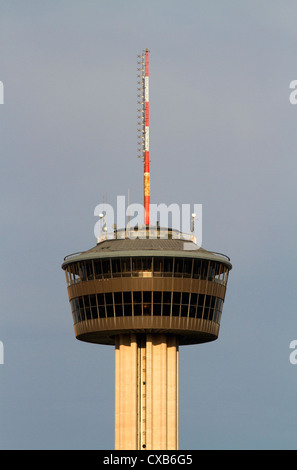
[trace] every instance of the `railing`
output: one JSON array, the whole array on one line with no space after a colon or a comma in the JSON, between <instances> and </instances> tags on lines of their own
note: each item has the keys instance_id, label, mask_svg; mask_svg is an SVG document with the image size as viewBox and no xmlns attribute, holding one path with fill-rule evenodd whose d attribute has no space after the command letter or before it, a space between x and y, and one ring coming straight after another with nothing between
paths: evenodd
<instances>
[{"instance_id":1,"label":"railing","mask_svg":"<svg viewBox=\"0 0 297 470\"><path fill-rule=\"evenodd\" d=\"M225 257L227 259L229 260L227 261L230 261L230 257L222 253L216 252L214 252L212 251L213 254L217 254L217 255Z\"/></svg>"},{"instance_id":2,"label":"railing","mask_svg":"<svg viewBox=\"0 0 297 470\"><path fill-rule=\"evenodd\" d=\"M120 239L160 239L179 239L187 241L191 241L196 242L196 237L192 234L187 234L183 233L178 230L169 228L163 228L156 226L147 226L143 225L138 227L129 227L122 229L117 229L110 233L105 233L101 235L97 238L97 244L107 240Z\"/></svg>"},{"instance_id":3,"label":"railing","mask_svg":"<svg viewBox=\"0 0 297 470\"><path fill-rule=\"evenodd\" d=\"M78 252L74 253L67 255L64 257L64 261L70 258L81 254L83 252Z\"/></svg>"}]
</instances>

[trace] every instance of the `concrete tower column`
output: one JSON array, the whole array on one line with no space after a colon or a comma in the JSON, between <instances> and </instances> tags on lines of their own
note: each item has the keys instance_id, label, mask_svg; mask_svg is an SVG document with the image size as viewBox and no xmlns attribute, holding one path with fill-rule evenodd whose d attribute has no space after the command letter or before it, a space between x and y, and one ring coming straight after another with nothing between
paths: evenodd
<instances>
[{"instance_id":1,"label":"concrete tower column","mask_svg":"<svg viewBox=\"0 0 297 470\"><path fill-rule=\"evenodd\" d=\"M155 334L121 334L116 337L115 359L115 450L178 450L178 340L175 335Z\"/></svg>"}]
</instances>

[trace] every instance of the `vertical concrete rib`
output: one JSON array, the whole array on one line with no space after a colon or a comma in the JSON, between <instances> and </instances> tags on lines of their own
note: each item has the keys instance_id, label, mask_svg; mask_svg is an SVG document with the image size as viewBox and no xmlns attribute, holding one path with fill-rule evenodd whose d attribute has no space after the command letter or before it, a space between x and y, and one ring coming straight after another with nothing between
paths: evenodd
<instances>
[{"instance_id":1,"label":"vertical concrete rib","mask_svg":"<svg viewBox=\"0 0 297 470\"><path fill-rule=\"evenodd\" d=\"M146 449L150 450L153 449L152 444L152 436L153 418L152 407L153 401L152 399L153 395L152 391L153 383L153 378L152 347L152 335L147 333L146 338L146 441L145 446L146 444Z\"/></svg>"},{"instance_id":2,"label":"vertical concrete rib","mask_svg":"<svg viewBox=\"0 0 297 470\"><path fill-rule=\"evenodd\" d=\"M116 342L115 359L116 370L115 381L115 422L116 426L115 435L115 449L120 450L128 449L165 450L178 450L178 339L175 335L153 334L147 334L137 338L137 335L119 335Z\"/></svg>"},{"instance_id":3,"label":"vertical concrete rib","mask_svg":"<svg viewBox=\"0 0 297 470\"><path fill-rule=\"evenodd\" d=\"M120 447L120 349L120 338L118 335L115 340L115 449L119 449Z\"/></svg>"},{"instance_id":4,"label":"vertical concrete rib","mask_svg":"<svg viewBox=\"0 0 297 470\"><path fill-rule=\"evenodd\" d=\"M119 335L116 340L115 359L115 444L115 448L120 450L122 449L133 450L137 449L137 402L137 350L138 352L136 335Z\"/></svg>"},{"instance_id":5,"label":"vertical concrete rib","mask_svg":"<svg viewBox=\"0 0 297 470\"><path fill-rule=\"evenodd\" d=\"M174 450L178 449L178 348L178 344L176 336L169 336L167 340L167 450Z\"/></svg>"}]
</instances>

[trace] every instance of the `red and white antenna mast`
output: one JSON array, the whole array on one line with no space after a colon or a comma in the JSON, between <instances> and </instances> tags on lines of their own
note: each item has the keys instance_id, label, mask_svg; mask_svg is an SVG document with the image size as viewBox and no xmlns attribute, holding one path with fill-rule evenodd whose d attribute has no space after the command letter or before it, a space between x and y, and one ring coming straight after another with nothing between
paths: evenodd
<instances>
[{"instance_id":1,"label":"red and white antenna mast","mask_svg":"<svg viewBox=\"0 0 297 470\"><path fill-rule=\"evenodd\" d=\"M138 79L137 84L142 86L137 88L138 92L138 104L142 106L138 110L138 125L141 125L138 129L138 157L143 158L144 164L144 221L145 225L150 225L150 181L149 158L149 52L146 48L142 55L138 55L138 75Z\"/></svg>"}]
</instances>

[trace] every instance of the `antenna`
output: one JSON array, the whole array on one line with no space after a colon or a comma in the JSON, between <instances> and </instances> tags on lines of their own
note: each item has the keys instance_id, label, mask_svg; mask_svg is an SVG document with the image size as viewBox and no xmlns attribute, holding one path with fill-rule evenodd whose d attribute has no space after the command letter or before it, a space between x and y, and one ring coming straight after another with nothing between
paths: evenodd
<instances>
[{"instance_id":1,"label":"antenna","mask_svg":"<svg viewBox=\"0 0 297 470\"><path fill-rule=\"evenodd\" d=\"M137 97L138 98L137 103L141 107L137 109L138 113L137 118L138 132L138 157L143 158L144 164L144 215L145 219L144 221L145 225L150 225L150 181L149 158L149 50L146 49L141 55L138 55L137 68L138 73L137 89L138 92Z\"/></svg>"}]
</instances>

